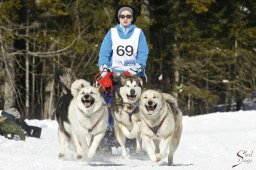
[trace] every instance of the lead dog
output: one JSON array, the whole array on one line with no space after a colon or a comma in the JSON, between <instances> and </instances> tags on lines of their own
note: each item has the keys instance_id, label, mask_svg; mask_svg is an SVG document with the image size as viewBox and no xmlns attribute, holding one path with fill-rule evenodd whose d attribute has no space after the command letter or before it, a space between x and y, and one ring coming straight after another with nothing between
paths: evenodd
<instances>
[{"instance_id":1,"label":"lead dog","mask_svg":"<svg viewBox=\"0 0 256 170\"><path fill-rule=\"evenodd\" d=\"M108 115L107 108L104 103L104 100L101 96L97 88L90 86L90 83L84 80L80 79L73 82L71 86L71 93L68 93L62 96L59 101L57 106L56 113L57 120L59 125L58 134L60 146L59 156L60 158L64 157L65 147L68 143L69 148L75 152L75 159L81 159L86 153L89 159L93 158L100 143L100 142L104 135L107 128L108 122Z\"/></svg>"},{"instance_id":2,"label":"lead dog","mask_svg":"<svg viewBox=\"0 0 256 170\"><path fill-rule=\"evenodd\" d=\"M173 165L173 155L179 144L180 139L182 131L182 112L177 108L177 104L175 99L171 95L157 91L153 90L147 90L142 93L140 100L141 122L141 129L142 140L145 147L148 155L150 159L154 162L158 162L164 158L168 155L168 165ZM161 150L160 147L160 141L161 143ZM151 143L153 139L153 144Z\"/></svg>"},{"instance_id":3,"label":"lead dog","mask_svg":"<svg viewBox=\"0 0 256 170\"><path fill-rule=\"evenodd\" d=\"M138 153L142 151L141 146L141 138L140 134L141 128L141 122L139 112L139 103L138 103L142 90L142 81L140 78L136 77L121 77L120 83L118 88L115 94L115 98L113 106L113 116L115 120L114 127L115 132L115 136L117 140L121 146L122 150L122 155L124 158L128 157L125 146L126 140L126 138L132 139L136 139L136 152Z\"/></svg>"}]
</instances>

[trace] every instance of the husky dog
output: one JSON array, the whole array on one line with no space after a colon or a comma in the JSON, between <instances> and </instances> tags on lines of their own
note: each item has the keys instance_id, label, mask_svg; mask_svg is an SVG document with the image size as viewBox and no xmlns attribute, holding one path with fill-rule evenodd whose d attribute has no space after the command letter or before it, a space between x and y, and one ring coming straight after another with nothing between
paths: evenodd
<instances>
[{"instance_id":1,"label":"husky dog","mask_svg":"<svg viewBox=\"0 0 256 170\"><path fill-rule=\"evenodd\" d=\"M76 159L81 159L86 153L89 159L93 158L100 143L104 135L107 128L108 122L108 115L107 108L104 103L104 100L101 96L97 88L91 86L89 82L79 79L73 82L71 86L71 93L66 94L61 97L58 103L56 111L56 115L59 126L58 132L60 147L59 156L60 158L64 157L65 147L67 143L70 149L74 150Z\"/></svg>"},{"instance_id":2,"label":"husky dog","mask_svg":"<svg viewBox=\"0 0 256 170\"><path fill-rule=\"evenodd\" d=\"M113 115L115 122L114 124L115 136L122 149L122 155L124 158L128 157L125 146L126 140L126 138L131 139L135 139L136 137L136 152L138 153L142 151L141 146L141 138L140 134L141 128L140 130L141 122L139 112L139 103L138 103L142 90L142 81L140 78L133 76L135 77L121 77L120 83L118 88L115 93L115 98L113 104Z\"/></svg>"},{"instance_id":3,"label":"husky dog","mask_svg":"<svg viewBox=\"0 0 256 170\"><path fill-rule=\"evenodd\" d=\"M148 155L150 159L154 162L158 162L164 158L168 155L168 165L173 165L173 155L179 144L180 139L182 131L182 112L178 109L176 100L169 94L153 90L147 90L142 93L140 100L141 125L141 134L142 140ZM161 149L159 147L161 141ZM151 143L153 139L153 144Z\"/></svg>"}]
</instances>

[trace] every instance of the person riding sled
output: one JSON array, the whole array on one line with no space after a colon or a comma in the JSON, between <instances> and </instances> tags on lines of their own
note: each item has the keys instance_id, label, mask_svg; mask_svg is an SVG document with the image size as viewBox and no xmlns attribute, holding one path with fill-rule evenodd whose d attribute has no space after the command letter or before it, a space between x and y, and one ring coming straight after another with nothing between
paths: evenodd
<instances>
[{"instance_id":1,"label":"person riding sled","mask_svg":"<svg viewBox=\"0 0 256 170\"><path fill-rule=\"evenodd\" d=\"M100 72L102 77L107 76L108 72L112 72L116 73L123 72L129 73L130 76L136 76L145 77L145 69L149 51L145 35L144 35L143 31L134 24L136 20L136 12L131 6L127 5L122 5L117 8L115 16L116 17L117 25L109 30L105 36L100 49L98 63ZM111 105L114 96L115 86L114 90L110 92L104 91L102 95L108 105ZM109 131L111 136L113 134L114 120L109 107ZM116 86L118 85L118 80L113 80L113 85Z\"/></svg>"},{"instance_id":2,"label":"person riding sled","mask_svg":"<svg viewBox=\"0 0 256 170\"><path fill-rule=\"evenodd\" d=\"M40 138L42 129L41 127L33 126L27 124L23 118L21 118L21 115L19 111L14 107L13 107L8 108L8 109L0 111L0 135L3 136L7 137L9 139L21 140L25 140L26 136Z\"/></svg>"}]
</instances>

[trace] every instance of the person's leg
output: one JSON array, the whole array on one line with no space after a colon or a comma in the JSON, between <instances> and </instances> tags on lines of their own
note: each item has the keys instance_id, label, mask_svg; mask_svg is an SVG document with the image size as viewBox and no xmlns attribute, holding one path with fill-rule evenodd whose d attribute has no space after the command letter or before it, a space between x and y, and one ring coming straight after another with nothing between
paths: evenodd
<instances>
[{"instance_id":1,"label":"person's leg","mask_svg":"<svg viewBox=\"0 0 256 170\"><path fill-rule=\"evenodd\" d=\"M108 94L110 93L106 93L105 90L102 95L105 101L108 108L109 120L108 118L109 128L110 129L112 128L113 130L114 125L114 121L111 111L111 106L113 99L114 94L112 93Z\"/></svg>"},{"instance_id":2,"label":"person's leg","mask_svg":"<svg viewBox=\"0 0 256 170\"><path fill-rule=\"evenodd\" d=\"M112 115L111 105L113 100L114 94L114 92L110 93L106 93L105 90L102 94L103 97L105 101L108 108L108 112L109 116L108 121L108 127L105 135L102 141L103 152L107 153L111 154L112 152L112 146L114 146L115 137L114 136L114 119Z\"/></svg>"},{"instance_id":3,"label":"person's leg","mask_svg":"<svg viewBox=\"0 0 256 170\"><path fill-rule=\"evenodd\" d=\"M109 118L108 122L109 122L110 129L113 129L114 127L114 120L111 110L111 108L108 108Z\"/></svg>"}]
</instances>

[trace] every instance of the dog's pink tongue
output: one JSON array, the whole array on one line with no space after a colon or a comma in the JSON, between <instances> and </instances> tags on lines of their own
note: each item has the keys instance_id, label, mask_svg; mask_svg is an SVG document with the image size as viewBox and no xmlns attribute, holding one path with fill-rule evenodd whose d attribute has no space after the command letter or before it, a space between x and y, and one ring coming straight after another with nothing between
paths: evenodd
<instances>
[{"instance_id":1,"label":"dog's pink tongue","mask_svg":"<svg viewBox=\"0 0 256 170\"><path fill-rule=\"evenodd\" d=\"M85 106L88 107L90 106L90 102L85 102Z\"/></svg>"},{"instance_id":2,"label":"dog's pink tongue","mask_svg":"<svg viewBox=\"0 0 256 170\"><path fill-rule=\"evenodd\" d=\"M135 99L135 97L129 97L130 101L131 100Z\"/></svg>"},{"instance_id":3,"label":"dog's pink tongue","mask_svg":"<svg viewBox=\"0 0 256 170\"><path fill-rule=\"evenodd\" d=\"M149 106L148 109L150 111L154 111L154 106Z\"/></svg>"}]
</instances>

